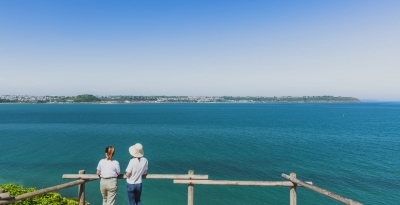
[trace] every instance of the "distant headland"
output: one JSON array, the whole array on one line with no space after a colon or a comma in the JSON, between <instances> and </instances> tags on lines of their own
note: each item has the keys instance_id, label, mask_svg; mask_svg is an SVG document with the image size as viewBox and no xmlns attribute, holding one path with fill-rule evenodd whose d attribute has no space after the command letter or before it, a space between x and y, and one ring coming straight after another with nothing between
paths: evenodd
<instances>
[{"instance_id":1,"label":"distant headland","mask_svg":"<svg viewBox=\"0 0 400 205\"><path fill-rule=\"evenodd\" d=\"M82 94L84 95L70 96L41 96L19 95L0 95L0 103L361 103L359 99L353 97L331 96L284 96L278 97L242 96L129 96L125 95L105 96L97 96L89 94Z\"/></svg>"}]
</instances>

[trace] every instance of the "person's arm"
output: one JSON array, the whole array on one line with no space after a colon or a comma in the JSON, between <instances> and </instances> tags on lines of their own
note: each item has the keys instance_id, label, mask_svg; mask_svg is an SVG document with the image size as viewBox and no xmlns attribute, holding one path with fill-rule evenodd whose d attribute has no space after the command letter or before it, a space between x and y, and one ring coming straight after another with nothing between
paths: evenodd
<instances>
[{"instance_id":1,"label":"person's arm","mask_svg":"<svg viewBox=\"0 0 400 205\"><path fill-rule=\"evenodd\" d=\"M102 160L100 160L97 167L97 171L96 173L100 178L101 172L101 164Z\"/></svg>"},{"instance_id":2,"label":"person's arm","mask_svg":"<svg viewBox=\"0 0 400 205\"><path fill-rule=\"evenodd\" d=\"M126 172L125 174L127 177L128 179L131 175L131 173L130 172Z\"/></svg>"},{"instance_id":3,"label":"person's arm","mask_svg":"<svg viewBox=\"0 0 400 205\"><path fill-rule=\"evenodd\" d=\"M144 167L145 171L144 170L143 175L147 175L148 167L148 162L146 158L146 162Z\"/></svg>"},{"instance_id":4,"label":"person's arm","mask_svg":"<svg viewBox=\"0 0 400 205\"><path fill-rule=\"evenodd\" d=\"M120 166L118 161L116 161L116 166L117 164L116 168L116 172L118 177L120 174Z\"/></svg>"},{"instance_id":5,"label":"person's arm","mask_svg":"<svg viewBox=\"0 0 400 205\"><path fill-rule=\"evenodd\" d=\"M125 174L127 178L131 177L132 173L132 161L130 160L127 167L125 171Z\"/></svg>"}]
</instances>

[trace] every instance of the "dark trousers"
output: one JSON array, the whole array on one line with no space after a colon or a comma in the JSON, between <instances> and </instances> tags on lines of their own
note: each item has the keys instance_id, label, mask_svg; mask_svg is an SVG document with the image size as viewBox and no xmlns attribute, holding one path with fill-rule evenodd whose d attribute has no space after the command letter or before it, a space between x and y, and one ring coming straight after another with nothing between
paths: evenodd
<instances>
[{"instance_id":1,"label":"dark trousers","mask_svg":"<svg viewBox=\"0 0 400 205\"><path fill-rule=\"evenodd\" d=\"M141 205L141 199L140 199L142 191L142 183L138 184L131 184L127 183L126 186L127 193L129 202L129 205Z\"/></svg>"}]
</instances>

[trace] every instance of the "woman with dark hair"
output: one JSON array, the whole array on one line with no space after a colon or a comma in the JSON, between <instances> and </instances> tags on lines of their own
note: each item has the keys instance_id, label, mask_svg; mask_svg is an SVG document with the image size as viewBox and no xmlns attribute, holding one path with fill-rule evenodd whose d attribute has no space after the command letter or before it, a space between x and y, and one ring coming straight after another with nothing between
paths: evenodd
<instances>
[{"instance_id":1,"label":"woman with dark hair","mask_svg":"<svg viewBox=\"0 0 400 205\"><path fill-rule=\"evenodd\" d=\"M103 205L114 205L117 192L117 178L120 173L120 166L118 161L112 159L113 156L115 152L115 150L113 146L107 146L105 150L105 159L101 159L97 167L97 174L101 178L100 183L100 189L103 199Z\"/></svg>"}]
</instances>

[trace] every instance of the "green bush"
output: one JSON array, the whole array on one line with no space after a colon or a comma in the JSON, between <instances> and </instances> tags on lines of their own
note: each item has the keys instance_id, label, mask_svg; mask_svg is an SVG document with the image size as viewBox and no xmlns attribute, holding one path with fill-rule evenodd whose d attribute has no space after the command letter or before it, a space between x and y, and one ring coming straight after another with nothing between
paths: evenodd
<instances>
[{"instance_id":1,"label":"green bush","mask_svg":"<svg viewBox=\"0 0 400 205\"><path fill-rule=\"evenodd\" d=\"M40 195L13 203L11 204L20 205L78 205L79 203L73 200L63 197L58 193L52 192L51 192L44 194ZM11 196L16 196L27 193L35 191L35 188L25 188L21 186L14 184L9 183L11 184L6 184L0 185L0 189L4 189L5 191L10 193Z\"/></svg>"}]
</instances>

